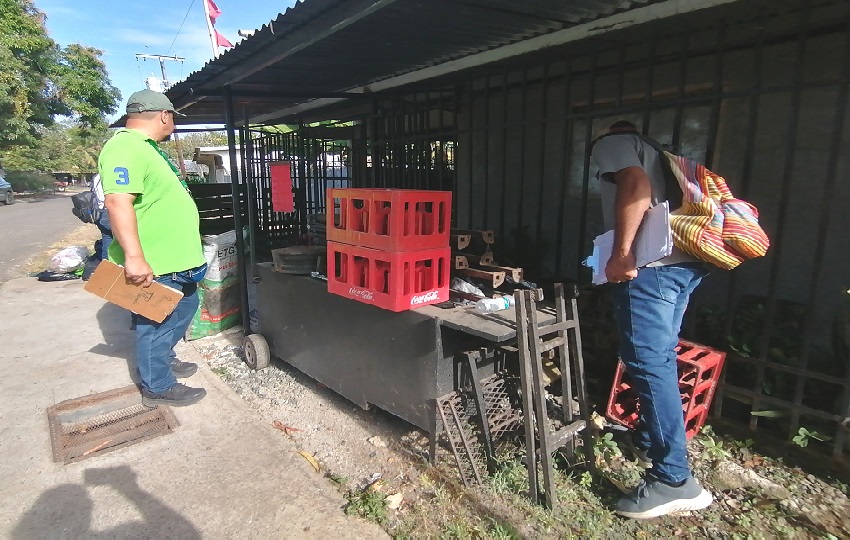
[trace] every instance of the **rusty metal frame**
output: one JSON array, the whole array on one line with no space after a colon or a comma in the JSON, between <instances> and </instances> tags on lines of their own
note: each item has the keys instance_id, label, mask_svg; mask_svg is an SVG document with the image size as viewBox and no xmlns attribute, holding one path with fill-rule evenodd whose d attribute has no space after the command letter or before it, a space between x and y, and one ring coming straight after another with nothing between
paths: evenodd
<instances>
[{"instance_id":1,"label":"rusty metal frame","mask_svg":"<svg viewBox=\"0 0 850 540\"><path fill-rule=\"evenodd\" d=\"M162 406L154 408L145 407L141 401L141 396L137 387L132 385L126 387L64 401L46 409L54 461L61 461L67 464L129 446L173 431L179 424L170 408Z\"/></svg>"}]
</instances>

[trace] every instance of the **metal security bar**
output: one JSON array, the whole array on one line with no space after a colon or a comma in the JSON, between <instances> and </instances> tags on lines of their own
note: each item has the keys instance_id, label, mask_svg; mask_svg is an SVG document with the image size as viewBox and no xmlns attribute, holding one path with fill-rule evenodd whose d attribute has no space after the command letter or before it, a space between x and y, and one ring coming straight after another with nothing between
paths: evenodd
<instances>
[{"instance_id":1,"label":"metal security bar","mask_svg":"<svg viewBox=\"0 0 850 540\"><path fill-rule=\"evenodd\" d=\"M725 175L735 193L757 205L774 246L766 258L748 262L734 272L714 271L694 297L684 333L690 339L729 350L725 384L716 397L716 413L758 429L779 433L788 440L802 428L818 434L811 444L843 458L850 414L850 279L850 258L846 257L848 214L840 203L850 191L839 179L850 174L845 130L850 122L846 105L850 66L850 5L825 2L786 12L779 5L700 28L670 25L648 37L607 41L608 48L582 54L566 51L541 55L536 62L458 83L453 92L458 96L457 227L495 230L503 250L496 257L524 267L531 279L552 280L564 277L584 283L587 278L579 262L587 255L591 239L603 230L598 183L588 150L590 142L615 120L627 119L648 135Z\"/></svg>"},{"instance_id":2,"label":"metal security bar","mask_svg":"<svg viewBox=\"0 0 850 540\"><path fill-rule=\"evenodd\" d=\"M374 187L440 190L452 191L455 183L456 121L457 95L450 91L416 93L391 99L376 99L374 106L374 116L369 122L368 140L367 173L361 187Z\"/></svg>"},{"instance_id":3,"label":"metal security bar","mask_svg":"<svg viewBox=\"0 0 850 540\"><path fill-rule=\"evenodd\" d=\"M251 131L245 154L247 177L256 195L252 201L252 212L255 217L254 230L258 254L262 258L270 260L272 249L306 243L307 216L325 213L325 193L328 188L352 186L352 151L354 128L350 126L327 126L309 127L301 126L296 130L287 132ZM295 212L276 212L272 207L270 164L280 161L290 161L295 205Z\"/></svg>"},{"instance_id":4,"label":"metal security bar","mask_svg":"<svg viewBox=\"0 0 850 540\"><path fill-rule=\"evenodd\" d=\"M850 194L850 165L847 137L850 115L846 104L850 79L850 3L827 0L804 2L754 2L659 22L518 59L508 59L494 68L459 74L394 96L380 95L352 127L348 179L353 186L453 190L453 225L459 228L496 231L499 262L523 267L531 281L588 281L582 264L594 236L604 231L599 182L589 155L590 142L615 120L626 119L650 136L724 175L733 191L759 208L761 222L773 240L769 254L732 272L714 271L693 297L683 337L729 351L725 381L715 397L716 413L751 427L778 433L788 440L802 428L820 435L810 444L843 458L850 415L850 286L850 214L845 207ZM254 147L246 161L257 192L257 228L265 250L301 240L307 213L324 211L321 191L330 180L319 157L334 138L301 130L285 134L252 133ZM268 161L292 159L301 203L291 215L276 215L269 207ZM614 371L616 357L591 362Z\"/></svg>"}]
</instances>

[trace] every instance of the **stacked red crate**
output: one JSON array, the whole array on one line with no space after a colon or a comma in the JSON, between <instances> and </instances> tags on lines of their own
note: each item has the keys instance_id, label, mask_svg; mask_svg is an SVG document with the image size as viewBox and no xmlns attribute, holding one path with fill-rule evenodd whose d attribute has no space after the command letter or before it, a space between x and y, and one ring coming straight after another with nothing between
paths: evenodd
<instances>
[{"instance_id":1,"label":"stacked red crate","mask_svg":"<svg viewBox=\"0 0 850 540\"><path fill-rule=\"evenodd\" d=\"M692 438L705 423L727 353L687 341L680 340L677 349L679 384L687 439ZM627 427L634 428L639 418L639 406L635 390L622 362L619 361L609 399L606 414L609 419Z\"/></svg>"},{"instance_id":2,"label":"stacked red crate","mask_svg":"<svg viewBox=\"0 0 850 540\"><path fill-rule=\"evenodd\" d=\"M448 294L451 254L449 239L451 216L451 192L437 191L344 188L327 190L328 288L329 292L393 311L402 311L448 300Z\"/></svg>"}]
</instances>

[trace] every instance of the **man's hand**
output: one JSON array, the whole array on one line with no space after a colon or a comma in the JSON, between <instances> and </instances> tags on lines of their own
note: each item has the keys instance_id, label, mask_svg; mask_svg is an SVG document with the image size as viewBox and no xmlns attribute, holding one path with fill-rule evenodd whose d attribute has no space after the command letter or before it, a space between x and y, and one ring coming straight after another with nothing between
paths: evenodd
<instances>
[{"instance_id":1,"label":"man's hand","mask_svg":"<svg viewBox=\"0 0 850 540\"><path fill-rule=\"evenodd\" d=\"M607 279L611 283L619 283L632 280L636 278L638 274L638 270L636 266L636 261L633 254L623 255L612 255L605 267L605 271Z\"/></svg>"},{"instance_id":2,"label":"man's hand","mask_svg":"<svg viewBox=\"0 0 850 540\"><path fill-rule=\"evenodd\" d=\"M136 285L141 285L146 288L150 286L153 280L153 274L152 269L143 256L133 257L127 256L124 265L126 281Z\"/></svg>"}]
</instances>

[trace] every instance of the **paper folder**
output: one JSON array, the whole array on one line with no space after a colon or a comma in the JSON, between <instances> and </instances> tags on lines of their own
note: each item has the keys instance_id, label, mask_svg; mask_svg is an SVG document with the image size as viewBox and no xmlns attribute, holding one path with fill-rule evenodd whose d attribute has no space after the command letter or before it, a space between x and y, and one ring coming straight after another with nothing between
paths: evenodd
<instances>
[{"instance_id":1,"label":"paper folder","mask_svg":"<svg viewBox=\"0 0 850 540\"><path fill-rule=\"evenodd\" d=\"M633 246L637 267L640 268L670 255L673 249L673 241L669 218L669 208L666 200L646 212L636 235ZM592 268L593 273L592 284L597 285L607 283L605 268L612 254L614 237L614 231L612 230L596 237L593 243L593 253L583 262L586 267Z\"/></svg>"}]
</instances>

